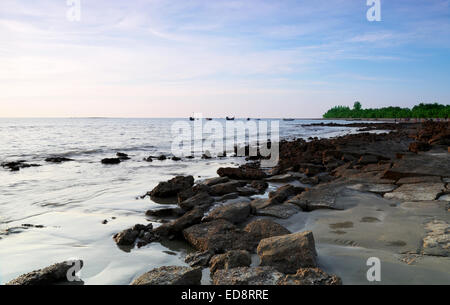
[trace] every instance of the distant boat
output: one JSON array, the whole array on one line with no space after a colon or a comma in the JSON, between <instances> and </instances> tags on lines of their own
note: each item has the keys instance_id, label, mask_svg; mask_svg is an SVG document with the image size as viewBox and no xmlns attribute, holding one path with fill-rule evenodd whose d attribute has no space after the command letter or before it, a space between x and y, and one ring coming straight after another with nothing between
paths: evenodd
<instances>
[{"instance_id":1,"label":"distant boat","mask_svg":"<svg viewBox=\"0 0 450 305\"><path fill-rule=\"evenodd\" d=\"M233 117L232 118L227 116L226 119L226 120L230 120L229 121L236 119Z\"/></svg>"},{"instance_id":2,"label":"distant boat","mask_svg":"<svg viewBox=\"0 0 450 305\"><path fill-rule=\"evenodd\" d=\"M213 119L211 118L206 118L207 121L211 121Z\"/></svg>"},{"instance_id":3,"label":"distant boat","mask_svg":"<svg viewBox=\"0 0 450 305\"><path fill-rule=\"evenodd\" d=\"M293 121L296 119L288 118L284 118L283 121Z\"/></svg>"},{"instance_id":4,"label":"distant boat","mask_svg":"<svg viewBox=\"0 0 450 305\"><path fill-rule=\"evenodd\" d=\"M247 118L247 121L251 120L251 118Z\"/></svg>"},{"instance_id":5,"label":"distant boat","mask_svg":"<svg viewBox=\"0 0 450 305\"><path fill-rule=\"evenodd\" d=\"M195 120L194 117L189 117L190 122L191 121L194 121Z\"/></svg>"}]
</instances>

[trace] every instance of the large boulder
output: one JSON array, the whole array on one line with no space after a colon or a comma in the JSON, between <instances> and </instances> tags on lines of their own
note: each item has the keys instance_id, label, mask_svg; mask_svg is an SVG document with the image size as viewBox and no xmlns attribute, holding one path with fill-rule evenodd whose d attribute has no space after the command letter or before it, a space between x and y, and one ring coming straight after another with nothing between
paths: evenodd
<instances>
[{"instance_id":1,"label":"large boulder","mask_svg":"<svg viewBox=\"0 0 450 305\"><path fill-rule=\"evenodd\" d=\"M22 275L15 279L10 281L5 285L49 285L69 282L68 276L68 272L77 264L82 269L83 263L82 259L78 261L67 261L55 264L45 268L33 271L29 273ZM75 276L75 273L70 275Z\"/></svg>"},{"instance_id":2,"label":"large boulder","mask_svg":"<svg viewBox=\"0 0 450 305\"><path fill-rule=\"evenodd\" d=\"M233 203L218 207L214 209L205 217L204 221L210 221L219 219L223 219L236 224L243 222L247 219L250 214L251 210L250 203L246 202L242 202L238 203Z\"/></svg>"},{"instance_id":3,"label":"large boulder","mask_svg":"<svg viewBox=\"0 0 450 305\"><path fill-rule=\"evenodd\" d=\"M284 275L272 267L266 266L262 267L239 267L226 270L224 269L216 271L212 276L212 280L214 285L276 285L277 283Z\"/></svg>"},{"instance_id":4,"label":"large boulder","mask_svg":"<svg viewBox=\"0 0 450 305\"><path fill-rule=\"evenodd\" d=\"M121 159L119 158L105 158L101 160L101 163L107 165L112 165L121 163Z\"/></svg>"},{"instance_id":5,"label":"large boulder","mask_svg":"<svg viewBox=\"0 0 450 305\"><path fill-rule=\"evenodd\" d=\"M304 232L296 233L262 239L258 246L257 251L261 261L261 266L273 266L279 271L287 274L294 273L300 268L317 266L317 253L315 247L315 243L313 235L311 231L306 231Z\"/></svg>"},{"instance_id":6,"label":"large boulder","mask_svg":"<svg viewBox=\"0 0 450 305\"><path fill-rule=\"evenodd\" d=\"M195 208L185 214L179 218L169 223L164 224L155 229L154 232L160 236L169 237L174 237L181 234L182 230L196 224L200 223L204 215L204 211L200 208Z\"/></svg>"},{"instance_id":7,"label":"large boulder","mask_svg":"<svg viewBox=\"0 0 450 305\"><path fill-rule=\"evenodd\" d=\"M217 253L221 253L235 249L241 249L251 251L255 248L255 244L248 233L239 229L234 225L232 223L222 219L215 220L195 225L183 230L183 236L193 247L200 251L205 251L209 250Z\"/></svg>"},{"instance_id":8,"label":"large boulder","mask_svg":"<svg viewBox=\"0 0 450 305\"><path fill-rule=\"evenodd\" d=\"M179 205L182 209L186 210L190 210L196 207L200 207L205 209L209 207L214 201L214 200L208 193L204 192L201 192L179 203Z\"/></svg>"},{"instance_id":9,"label":"large boulder","mask_svg":"<svg viewBox=\"0 0 450 305\"><path fill-rule=\"evenodd\" d=\"M226 270L238 267L246 267L250 266L251 262L251 257L248 251L242 250L232 250L223 254L219 254L212 257L210 261L210 270L212 274L221 268Z\"/></svg>"},{"instance_id":10,"label":"large boulder","mask_svg":"<svg viewBox=\"0 0 450 305\"><path fill-rule=\"evenodd\" d=\"M159 268L154 269L140 276L131 283L131 285L199 285L201 281L202 273L200 268L194 268L178 266L164 266Z\"/></svg>"},{"instance_id":11,"label":"large boulder","mask_svg":"<svg viewBox=\"0 0 450 305\"><path fill-rule=\"evenodd\" d=\"M194 182L193 176L178 176L165 182L160 182L149 194L150 196L164 198L177 196L178 193L193 186Z\"/></svg>"},{"instance_id":12,"label":"large boulder","mask_svg":"<svg viewBox=\"0 0 450 305\"><path fill-rule=\"evenodd\" d=\"M291 233L290 231L281 225L271 220L267 219L258 219L247 224L243 231L247 232L257 243L263 239L276 236L286 235Z\"/></svg>"},{"instance_id":13,"label":"large boulder","mask_svg":"<svg viewBox=\"0 0 450 305\"><path fill-rule=\"evenodd\" d=\"M217 170L217 174L222 177L226 176L227 177L232 179L253 180L259 180L264 178L267 176L261 169L257 168L245 167L235 168L231 168L227 167L229 168L220 168Z\"/></svg>"},{"instance_id":14,"label":"large boulder","mask_svg":"<svg viewBox=\"0 0 450 305\"><path fill-rule=\"evenodd\" d=\"M342 285L342 281L338 276L325 273L324 271L318 268L301 268L297 270L296 274L287 275L281 278L277 283L279 285Z\"/></svg>"}]
</instances>

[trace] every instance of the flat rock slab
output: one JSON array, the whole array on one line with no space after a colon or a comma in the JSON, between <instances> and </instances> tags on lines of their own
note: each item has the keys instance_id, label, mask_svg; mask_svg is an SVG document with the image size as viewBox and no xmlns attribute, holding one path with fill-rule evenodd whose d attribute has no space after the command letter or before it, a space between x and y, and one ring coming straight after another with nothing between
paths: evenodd
<instances>
[{"instance_id":1,"label":"flat rock slab","mask_svg":"<svg viewBox=\"0 0 450 305\"><path fill-rule=\"evenodd\" d=\"M417 183L415 184L404 184L392 192L385 194L384 197L388 199L392 199L404 201L422 201L433 200L437 199L438 195L445 189L444 183Z\"/></svg>"},{"instance_id":2,"label":"flat rock slab","mask_svg":"<svg viewBox=\"0 0 450 305\"><path fill-rule=\"evenodd\" d=\"M218 270L213 274L212 279L214 285L276 285L277 283L284 275L273 268L273 267L266 266L264 267L242 267L234 268L227 270Z\"/></svg>"},{"instance_id":3,"label":"flat rock slab","mask_svg":"<svg viewBox=\"0 0 450 305\"><path fill-rule=\"evenodd\" d=\"M159 268L154 269L140 276L131 283L131 285L199 285L201 280L202 274L201 268L194 268L178 266L164 266Z\"/></svg>"},{"instance_id":4,"label":"flat rock slab","mask_svg":"<svg viewBox=\"0 0 450 305\"><path fill-rule=\"evenodd\" d=\"M443 256L447 257L450 256L450 228L449 224L445 221L441 220L436 220L426 223L424 228L428 231L427 234L423 240L423 254L426 255Z\"/></svg>"},{"instance_id":5,"label":"flat rock slab","mask_svg":"<svg viewBox=\"0 0 450 305\"><path fill-rule=\"evenodd\" d=\"M386 172L385 176L386 178L390 177L399 179L404 177L421 176L438 176L445 177L449 175L450 171L450 154L446 152L440 153L427 152L414 155L405 156L401 159L395 161L391 169Z\"/></svg>"},{"instance_id":6,"label":"flat rock slab","mask_svg":"<svg viewBox=\"0 0 450 305\"><path fill-rule=\"evenodd\" d=\"M342 207L338 206L336 202L336 198L339 191L334 187L327 184L323 184L310 189L288 200L288 203L294 204L300 207L304 211L311 211L319 209L342 209Z\"/></svg>"},{"instance_id":7,"label":"flat rock slab","mask_svg":"<svg viewBox=\"0 0 450 305\"><path fill-rule=\"evenodd\" d=\"M306 178L307 177L305 174L301 173L291 172L293 173L289 173L277 175L264 179L269 182L287 182L292 181L298 179Z\"/></svg>"},{"instance_id":8,"label":"flat rock slab","mask_svg":"<svg viewBox=\"0 0 450 305\"><path fill-rule=\"evenodd\" d=\"M256 215L263 216L270 216L283 219L286 219L299 212L301 209L297 206L293 204L289 203L285 203L283 204L270 206L266 208L262 209L256 211Z\"/></svg>"},{"instance_id":9,"label":"flat rock slab","mask_svg":"<svg viewBox=\"0 0 450 305\"><path fill-rule=\"evenodd\" d=\"M391 192L397 188L399 186L392 184L384 184L364 183L358 183L360 184L356 184L348 186L348 188L359 191L366 192L371 192L375 193L382 194L389 192Z\"/></svg>"},{"instance_id":10,"label":"flat rock slab","mask_svg":"<svg viewBox=\"0 0 450 305\"><path fill-rule=\"evenodd\" d=\"M204 218L204 221L210 221L219 219L223 219L236 224L245 221L248 217L250 215L251 209L250 203L246 202L241 202L239 203L233 203L218 207L210 211L209 215Z\"/></svg>"}]
</instances>

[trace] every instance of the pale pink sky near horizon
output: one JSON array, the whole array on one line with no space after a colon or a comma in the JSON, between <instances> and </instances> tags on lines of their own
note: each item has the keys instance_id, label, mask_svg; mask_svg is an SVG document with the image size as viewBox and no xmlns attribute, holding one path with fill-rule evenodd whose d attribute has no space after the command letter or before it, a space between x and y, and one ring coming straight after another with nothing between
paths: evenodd
<instances>
[{"instance_id":1,"label":"pale pink sky near horizon","mask_svg":"<svg viewBox=\"0 0 450 305\"><path fill-rule=\"evenodd\" d=\"M279 117L318 118L332 106L343 105L352 106L357 99L366 108L389 106L411 107L420 102L450 103L450 61L448 55L450 47L449 0L382 2L382 22L367 22L365 0L272 1L264 0L169 1L165 0L99 1L81 0L81 21L70 22L65 15L69 8L64 0L27 1L23 0L2 0L0 4L0 117L186 117L195 112L208 117Z\"/></svg>"}]
</instances>

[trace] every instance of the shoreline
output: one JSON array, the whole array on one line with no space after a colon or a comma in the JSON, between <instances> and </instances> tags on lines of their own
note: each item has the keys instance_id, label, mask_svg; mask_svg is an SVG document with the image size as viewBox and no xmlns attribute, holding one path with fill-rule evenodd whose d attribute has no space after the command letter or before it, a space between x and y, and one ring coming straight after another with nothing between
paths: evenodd
<instances>
[{"instance_id":1,"label":"shoreline","mask_svg":"<svg viewBox=\"0 0 450 305\"><path fill-rule=\"evenodd\" d=\"M180 178L176 181L160 183L149 195L174 198L178 208L158 208L149 216L161 219L164 224L155 228L148 226L134 227L121 232L114 237L117 243L124 243L132 247L144 247L150 243L168 240L186 240L199 251L187 257L194 267L163 269L166 274L179 278L191 273L198 281L198 265L203 270L207 270L211 260L216 261L212 280L215 284L250 282L262 279L254 276L255 271L278 276L277 283L301 283L309 275L294 273L302 268L325 277L332 283L338 283L336 276L344 279L344 283L354 281L337 266L330 265L331 258L323 258L330 248L338 246L344 249L365 249L401 256L404 261L416 261L427 272L439 265L448 263L448 242L439 230L448 225L448 200L437 200L450 192L448 188L450 170L441 164L450 164L448 146L448 125L438 130L433 124L421 130L419 125L397 124L395 131L385 134L360 133L332 139L281 141L279 166L269 171L259 168L257 161L248 163L238 168L225 168L218 171L220 177L194 183L193 179ZM259 250L262 240L294 235L307 229L311 231L317 243L315 248L319 251L318 263L311 253L313 246L294 249L314 261L307 266L287 270L283 269L292 262L285 261L280 264L267 257L264 250ZM412 237L391 232L392 238L379 241L376 236L386 234L383 226L395 226L398 232L408 232ZM426 214L422 218L415 216L417 221L424 220L426 225L414 225L410 222L400 223L414 214ZM136 283L162 280L154 278L154 272L150 271ZM409 264L400 260L393 264L404 273ZM248 256L252 261L260 259L268 268L248 264ZM278 187L269 193L265 184ZM419 188L420 200L411 201L417 192ZM268 221L263 229L257 225L264 220ZM233 268L227 263L239 261ZM439 223L425 221L431 217ZM326 276L321 270L316 270L317 266L324 268ZM237 267L241 271L239 276L234 272ZM445 272L437 278L446 279ZM408 137L415 132L415 140ZM369 241L368 232L375 241ZM295 235L299 240L307 237ZM205 229L212 234L202 233ZM287 251L293 250L285 245ZM400 210L409 210L401 214ZM262 229L266 235L261 236Z\"/></svg>"}]
</instances>

